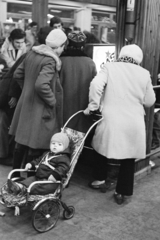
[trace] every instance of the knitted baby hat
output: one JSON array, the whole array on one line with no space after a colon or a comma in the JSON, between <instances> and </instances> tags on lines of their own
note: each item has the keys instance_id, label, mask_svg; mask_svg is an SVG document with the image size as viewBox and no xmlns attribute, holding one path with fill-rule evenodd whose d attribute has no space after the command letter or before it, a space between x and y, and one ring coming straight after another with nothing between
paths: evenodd
<instances>
[{"instance_id":1,"label":"knitted baby hat","mask_svg":"<svg viewBox=\"0 0 160 240\"><path fill-rule=\"evenodd\" d=\"M122 48L120 52L119 57L120 58L125 56L130 57L132 58L140 64L142 62L143 58L143 53L140 47L134 44L130 44L132 45L127 45L123 47Z\"/></svg>"},{"instance_id":2,"label":"knitted baby hat","mask_svg":"<svg viewBox=\"0 0 160 240\"><path fill-rule=\"evenodd\" d=\"M66 34L60 29L55 29L51 31L48 35L45 41L46 41L46 45L50 46L51 47L55 48L59 47L66 42L67 38Z\"/></svg>"},{"instance_id":3,"label":"knitted baby hat","mask_svg":"<svg viewBox=\"0 0 160 240\"><path fill-rule=\"evenodd\" d=\"M63 144L64 148L64 151L67 147L68 149L69 143L69 139L67 135L67 134L60 132L61 133L57 133L52 136L51 140L54 141L58 142Z\"/></svg>"},{"instance_id":4,"label":"knitted baby hat","mask_svg":"<svg viewBox=\"0 0 160 240\"><path fill-rule=\"evenodd\" d=\"M78 46L76 47L80 46L83 46L85 44L86 38L85 34L81 32L75 33L77 32L72 32L74 33L69 33L68 35L69 45L72 46Z\"/></svg>"}]
</instances>

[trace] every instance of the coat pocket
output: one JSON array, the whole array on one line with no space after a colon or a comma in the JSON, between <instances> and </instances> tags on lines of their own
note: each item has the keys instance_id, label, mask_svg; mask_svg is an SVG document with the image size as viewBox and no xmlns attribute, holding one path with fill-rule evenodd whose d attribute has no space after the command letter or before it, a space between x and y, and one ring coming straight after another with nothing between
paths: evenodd
<instances>
[{"instance_id":1,"label":"coat pocket","mask_svg":"<svg viewBox=\"0 0 160 240\"><path fill-rule=\"evenodd\" d=\"M54 107L52 108L48 106L45 106L43 113L42 119L43 117L44 120L48 120L53 118L53 115Z\"/></svg>"}]
</instances>

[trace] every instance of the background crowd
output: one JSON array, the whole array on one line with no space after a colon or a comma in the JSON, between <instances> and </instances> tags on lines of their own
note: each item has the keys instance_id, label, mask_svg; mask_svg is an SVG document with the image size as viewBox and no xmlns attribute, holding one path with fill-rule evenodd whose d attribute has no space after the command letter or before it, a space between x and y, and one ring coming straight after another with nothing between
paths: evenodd
<instances>
[{"instance_id":1,"label":"background crowd","mask_svg":"<svg viewBox=\"0 0 160 240\"><path fill-rule=\"evenodd\" d=\"M42 27L38 32L38 26L34 21L30 25L30 29L25 32L20 29L14 29L1 47L1 57L2 65L1 69L0 94L0 143L0 157L2 162L11 155L11 162L13 169L22 167L22 165L27 163L42 155L48 148L50 141L52 135L60 131L62 126L70 116L79 110L82 110L89 106L83 113L88 115L92 112L100 110L104 119L97 127L92 141L92 145L95 152L95 164L93 171L93 176L94 180L89 186L95 189L107 188L105 181L107 178L107 159L115 159L119 161L121 166L118 178L116 190L114 196L117 203L122 204L125 200L124 196L131 196L133 192L135 158L144 158L146 149L144 113L144 107L151 107L155 101L155 96L151 82L150 75L148 71L139 66L143 58L143 52L138 46L134 45L125 46L121 51L118 59L113 63L108 63L104 65L101 71L97 74L95 64L91 58L85 47L86 43L99 43L100 41L91 33L86 31L82 32L78 29L65 29L60 19L55 17L50 20L50 26ZM73 129L84 132L85 124L82 120L74 123Z\"/></svg>"}]
</instances>

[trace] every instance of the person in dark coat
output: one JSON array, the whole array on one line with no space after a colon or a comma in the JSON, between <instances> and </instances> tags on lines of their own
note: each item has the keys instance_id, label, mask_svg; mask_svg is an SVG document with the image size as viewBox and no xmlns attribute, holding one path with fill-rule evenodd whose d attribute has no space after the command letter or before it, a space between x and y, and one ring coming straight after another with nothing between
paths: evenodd
<instances>
[{"instance_id":1,"label":"person in dark coat","mask_svg":"<svg viewBox=\"0 0 160 240\"><path fill-rule=\"evenodd\" d=\"M0 143L1 141L0 148L0 164L7 164L12 165L12 159L8 161L8 157L13 155L14 147L15 146L14 137L8 134L8 130L11 123L16 106L22 90L21 89L19 85L13 77L13 75L16 69L24 59L26 57L26 53L20 57L10 69L8 69L6 64L3 59L0 58L0 67L3 63L2 74L2 78L0 82ZM39 45L41 44L45 44L45 39L52 29L52 28L47 26L40 28L40 29L38 33L38 39ZM30 158L30 156L33 152L27 151L29 152L29 156L26 158ZM34 156L35 156L35 152L34 151Z\"/></svg>"},{"instance_id":2,"label":"person in dark coat","mask_svg":"<svg viewBox=\"0 0 160 240\"><path fill-rule=\"evenodd\" d=\"M14 144L14 140L12 136L9 136L8 131L17 103L21 93L21 89L16 81L13 80L13 76L14 72L23 60L27 54L23 54L16 62L8 71L5 71L6 67L4 70L2 75L2 79L0 81L0 143L1 141L0 148L0 164L7 164L11 165L11 160L9 163L7 159L7 158L13 154Z\"/></svg>"},{"instance_id":3,"label":"person in dark coat","mask_svg":"<svg viewBox=\"0 0 160 240\"><path fill-rule=\"evenodd\" d=\"M64 94L63 101L63 124L75 113L80 110L85 109L88 103L89 86L91 81L95 76L97 72L96 73L96 68L95 64L92 59L91 59L84 53L84 49L86 37L81 31L77 33L73 32L68 34L68 39L69 43L67 48L61 56L62 66L60 73L60 79L63 89ZM80 131L85 133L85 129L86 125L85 123L79 119L78 122L73 122L72 128Z\"/></svg>"},{"instance_id":4,"label":"person in dark coat","mask_svg":"<svg viewBox=\"0 0 160 240\"><path fill-rule=\"evenodd\" d=\"M29 177L22 181L17 183L9 179L8 182L8 186L9 190L15 194L19 194L27 191L24 191L24 187L25 185L25 190L32 183L36 181L46 181L48 180L54 183L49 183L37 184L33 186L30 193L34 195L43 195L51 193L55 193L54 192L58 185L57 181L60 181L65 178L68 171L70 167L70 160L69 139L67 135L67 134L61 132L53 135L50 142L50 151L46 153L41 157L32 161L31 163L26 164L25 170L34 169L36 169L36 173L35 176Z\"/></svg>"},{"instance_id":5,"label":"person in dark coat","mask_svg":"<svg viewBox=\"0 0 160 240\"><path fill-rule=\"evenodd\" d=\"M61 66L60 56L66 43L67 38L64 32L58 28L49 33L46 39L46 45L42 44L38 46L33 47L24 60L16 70L14 74L14 78L22 88L22 93L17 105L10 128L10 134L15 136L15 140L19 145L28 147L34 149L40 149L44 150L48 149L51 136L55 133L60 131L62 124L63 110L62 112L63 100L63 94L61 85L59 79L58 71L60 70ZM17 149L14 156L13 163L13 169L20 168L23 154Z\"/></svg>"}]
</instances>

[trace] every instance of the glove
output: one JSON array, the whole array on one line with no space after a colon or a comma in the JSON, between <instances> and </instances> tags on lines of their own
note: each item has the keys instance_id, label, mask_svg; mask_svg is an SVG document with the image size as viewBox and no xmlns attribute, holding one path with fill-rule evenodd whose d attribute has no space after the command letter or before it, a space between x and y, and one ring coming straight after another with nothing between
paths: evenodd
<instances>
[{"instance_id":1,"label":"glove","mask_svg":"<svg viewBox=\"0 0 160 240\"><path fill-rule=\"evenodd\" d=\"M31 163L27 163L25 167L25 170L28 170L32 168L32 167Z\"/></svg>"}]
</instances>

